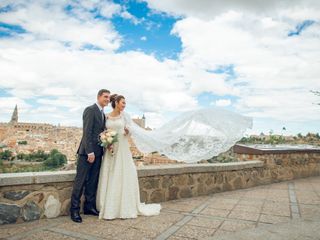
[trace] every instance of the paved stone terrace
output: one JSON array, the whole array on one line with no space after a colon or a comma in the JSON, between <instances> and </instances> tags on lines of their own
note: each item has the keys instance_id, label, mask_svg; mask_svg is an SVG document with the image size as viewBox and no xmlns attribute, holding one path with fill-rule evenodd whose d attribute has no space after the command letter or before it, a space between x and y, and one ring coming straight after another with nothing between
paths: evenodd
<instances>
[{"instance_id":1,"label":"paved stone terrace","mask_svg":"<svg viewBox=\"0 0 320 240\"><path fill-rule=\"evenodd\" d=\"M207 196L176 200L162 203L163 208L159 216L146 217L140 216L136 219L122 220L99 220L95 217L89 216L83 216L84 220L82 224L73 223L68 217L61 217L54 219L45 219L27 223L0 226L0 239L58 239L141 239L154 239L158 240L167 239L173 240L194 239L320 239L320 177L313 177L304 179L278 183L246 189L214 194Z\"/></svg>"}]
</instances>

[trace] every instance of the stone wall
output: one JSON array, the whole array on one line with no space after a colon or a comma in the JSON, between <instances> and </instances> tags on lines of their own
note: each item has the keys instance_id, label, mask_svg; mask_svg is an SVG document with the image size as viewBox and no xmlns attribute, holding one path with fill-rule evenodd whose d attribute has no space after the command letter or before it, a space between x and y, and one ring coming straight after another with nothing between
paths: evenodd
<instances>
[{"instance_id":1,"label":"stone wall","mask_svg":"<svg viewBox=\"0 0 320 240\"><path fill-rule=\"evenodd\" d=\"M297 178L320 175L320 149L267 149L263 150L251 148L247 146L243 145L235 145L233 148L233 152L234 156L238 161L243 162L252 160L256 160L264 162L266 168L272 175L272 179L285 180L289 180Z\"/></svg>"},{"instance_id":2,"label":"stone wall","mask_svg":"<svg viewBox=\"0 0 320 240\"><path fill-rule=\"evenodd\" d=\"M138 167L141 201L149 203L166 201L176 199L210 194L218 192L252 187L258 185L304 177L320 175L320 154L305 155L301 155L288 156L281 158L276 158L272 161L265 159L260 159L263 161L249 161L213 164L186 164L151 166L144 166ZM70 198L75 171L62 171L60 172L22 173L8 174L0 174L0 224L21 222L33 220L45 217L50 218L56 217L60 215L67 215L70 204Z\"/></svg>"}]
</instances>

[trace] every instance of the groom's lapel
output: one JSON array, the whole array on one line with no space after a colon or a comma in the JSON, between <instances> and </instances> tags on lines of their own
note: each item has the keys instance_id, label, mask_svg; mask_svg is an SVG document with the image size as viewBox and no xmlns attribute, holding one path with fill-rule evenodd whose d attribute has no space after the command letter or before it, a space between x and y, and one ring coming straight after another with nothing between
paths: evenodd
<instances>
[{"instance_id":1,"label":"groom's lapel","mask_svg":"<svg viewBox=\"0 0 320 240\"><path fill-rule=\"evenodd\" d=\"M93 104L95 105L96 113L99 117L98 118L101 123L105 122L104 121L104 118L102 118L100 110L98 106L96 105L98 104Z\"/></svg>"}]
</instances>

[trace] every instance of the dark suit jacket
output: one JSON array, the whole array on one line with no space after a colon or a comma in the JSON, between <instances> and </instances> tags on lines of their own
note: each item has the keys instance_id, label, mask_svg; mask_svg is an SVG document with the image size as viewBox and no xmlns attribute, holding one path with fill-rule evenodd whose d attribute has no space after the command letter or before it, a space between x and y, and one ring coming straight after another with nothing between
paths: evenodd
<instances>
[{"instance_id":1,"label":"dark suit jacket","mask_svg":"<svg viewBox=\"0 0 320 240\"><path fill-rule=\"evenodd\" d=\"M90 153L94 152L95 156L99 156L103 155L103 149L99 144L99 134L105 130L105 125L106 119L104 115L103 114L103 119L99 108L96 104L92 104L94 105L89 106L84 110L83 115L83 134L80 145L78 149L77 153L81 155L86 155Z\"/></svg>"}]
</instances>

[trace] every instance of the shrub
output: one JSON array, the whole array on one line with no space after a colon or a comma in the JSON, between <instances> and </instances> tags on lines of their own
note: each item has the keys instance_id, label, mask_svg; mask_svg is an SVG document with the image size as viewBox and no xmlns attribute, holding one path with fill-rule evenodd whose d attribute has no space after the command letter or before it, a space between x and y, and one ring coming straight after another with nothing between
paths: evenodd
<instances>
[{"instance_id":1,"label":"shrub","mask_svg":"<svg viewBox=\"0 0 320 240\"><path fill-rule=\"evenodd\" d=\"M21 160L25 160L26 156L26 154L22 153L18 153L17 155L17 159Z\"/></svg>"},{"instance_id":2,"label":"shrub","mask_svg":"<svg viewBox=\"0 0 320 240\"><path fill-rule=\"evenodd\" d=\"M0 153L0 159L3 160L12 160L13 158L12 154L13 155L11 151L10 150L6 150Z\"/></svg>"},{"instance_id":3,"label":"shrub","mask_svg":"<svg viewBox=\"0 0 320 240\"><path fill-rule=\"evenodd\" d=\"M67 159L65 155L59 152L58 150L54 149L50 152L50 153L48 158L44 161L44 165L48 167L60 167L67 163Z\"/></svg>"}]
</instances>

